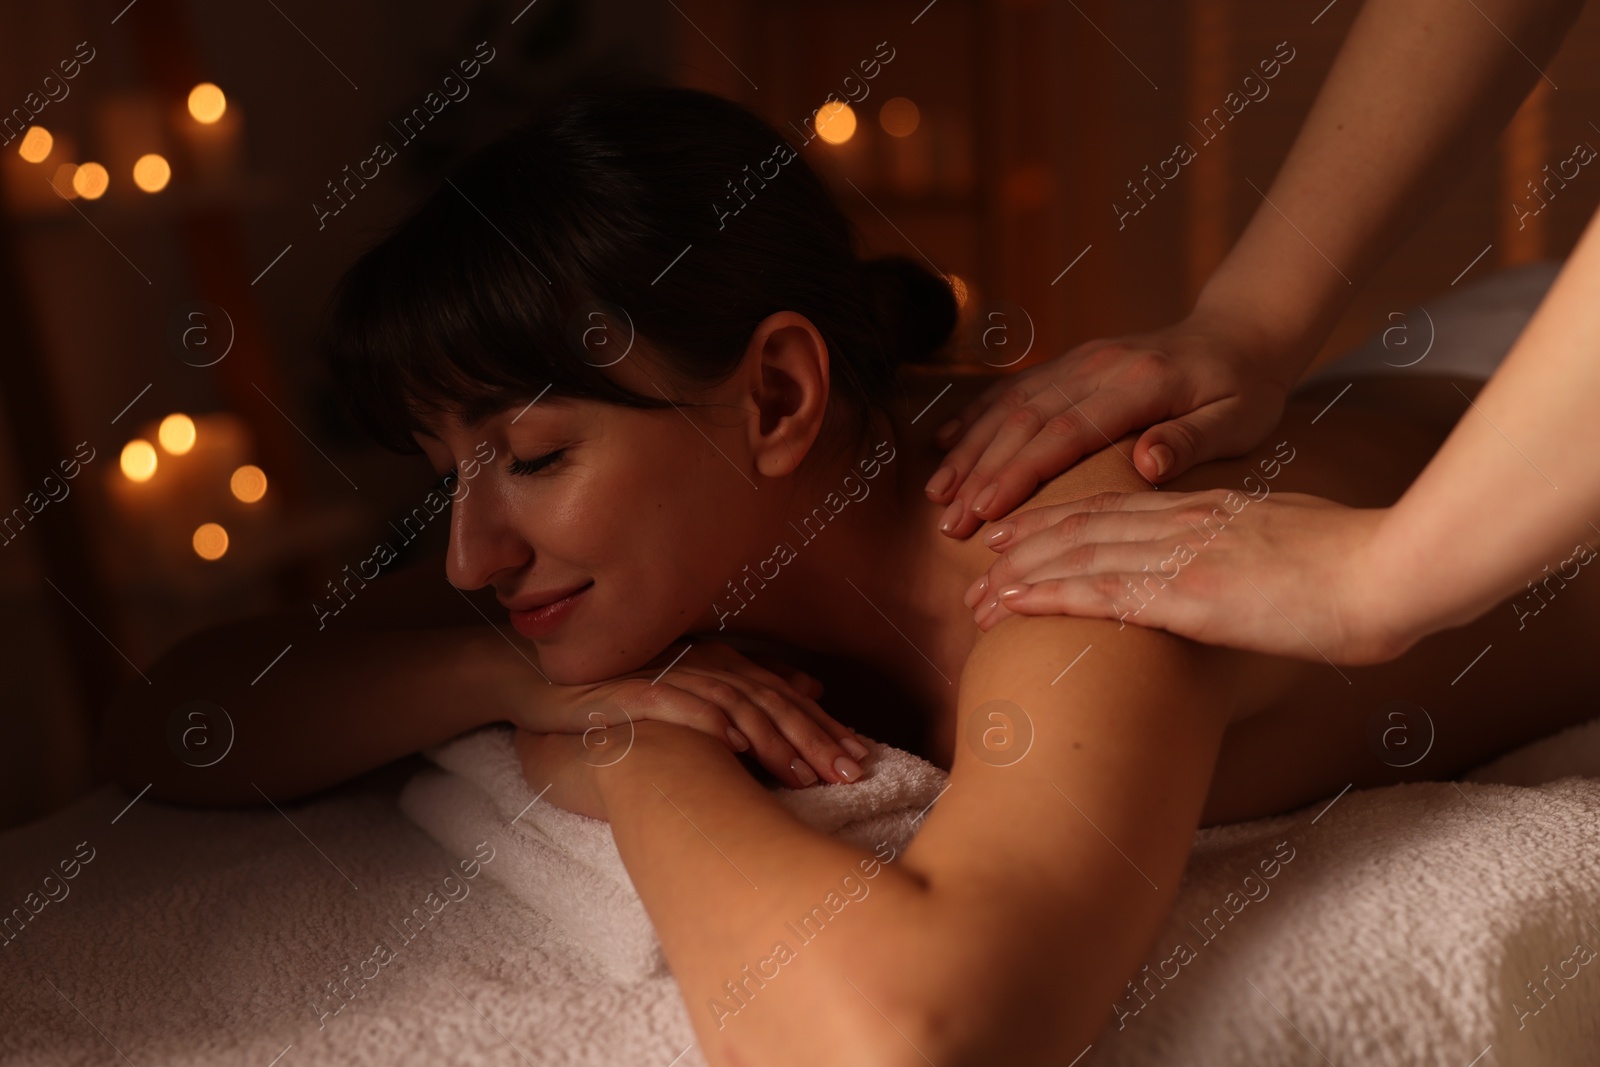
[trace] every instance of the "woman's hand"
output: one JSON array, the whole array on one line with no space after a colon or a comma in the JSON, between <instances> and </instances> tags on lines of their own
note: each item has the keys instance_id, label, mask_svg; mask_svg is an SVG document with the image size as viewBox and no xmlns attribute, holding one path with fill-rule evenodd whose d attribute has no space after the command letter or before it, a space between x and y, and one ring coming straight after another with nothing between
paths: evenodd
<instances>
[{"instance_id":1,"label":"woman's hand","mask_svg":"<svg viewBox=\"0 0 1600 1067\"><path fill-rule=\"evenodd\" d=\"M599 683L552 687L522 705L525 710L512 719L517 725L536 734L587 735L593 731L650 719L687 726L721 739L733 752L749 752L763 767L791 788L803 788L821 780L838 783L858 780L863 773L859 763L869 751L852 732L828 715L815 701L823 689L815 679L769 659L763 667L719 641L694 639L686 651L676 644L639 671ZM784 671L786 679L768 667Z\"/></svg>"},{"instance_id":2,"label":"woman's hand","mask_svg":"<svg viewBox=\"0 0 1600 1067\"><path fill-rule=\"evenodd\" d=\"M1260 441L1280 418L1288 384L1268 370L1282 349L1234 318L1199 310L1180 323L1155 332L1086 342L1060 357L995 383L936 433L942 448L961 438L926 486L930 499L948 505L939 528L951 537L967 537L984 521L1003 516L1022 503L1040 482L1058 475L1079 459L1128 434L1148 427L1134 446L1134 464L1152 484L1171 480L1202 460L1241 454Z\"/></svg>"},{"instance_id":3,"label":"woman's hand","mask_svg":"<svg viewBox=\"0 0 1600 1067\"><path fill-rule=\"evenodd\" d=\"M1063 614L1121 620L1218 645L1332 663L1369 664L1396 658L1422 636L1422 629L1402 622L1407 606L1396 603L1368 549L1387 509L1356 510L1305 494L1277 493L1259 501L1218 490L1187 494L1104 494L1063 505L1031 509L994 527L986 536L1001 556L967 591L965 600L985 632L1010 614Z\"/></svg>"}]
</instances>

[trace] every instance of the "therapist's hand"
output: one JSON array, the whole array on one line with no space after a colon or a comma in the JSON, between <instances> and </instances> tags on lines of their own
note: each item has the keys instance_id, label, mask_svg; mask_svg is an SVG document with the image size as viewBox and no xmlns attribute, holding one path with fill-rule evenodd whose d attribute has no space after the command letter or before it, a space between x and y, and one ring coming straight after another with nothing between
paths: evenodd
<instances>
[{"instance_id":1,"label":"therapist's hand","mask_svg":"<svg viewBox=\"0 0 1600 1067\"><path fill-rule=\"evenodd\" d=\"M1219 490L1199 493L1104 494L1067 504L1029 510L992 528L985 536L1001 555L965 594L979 627L986 631L1011 614L1061 614L1110 619L1167 631L1207 643L1279 655L1344 664L1370 664L1396 658L1423 635L1400 618L1406 607L1385 584L1368 551L1386 509L1353 509L1305 494L1277 493L1257 501Z\"/></svg>"},{"instance_id":2,"label":"therapist's hand","mask_svg":"<svg viewBox=\"0 0 1600 1067\"><path fill-rule=\"evenodd\" d=\"M1235 318L1197 311L1181 322L1154 332L1086 342L1053 360L996 382L935 434L938 445L953 448L927 485L928 498L947 505L940 529L951 537L967 537L986 520L1005 515L1024 501L1039 484L1128 433L1143 430L1132 455L1139 472L1155 485L1167 481L1207 459L1242 454L1261 440L1280 418L1287 389L1282 373L1268 369L1283 364L1282 349Z\"/></svg>"}]
</instances>

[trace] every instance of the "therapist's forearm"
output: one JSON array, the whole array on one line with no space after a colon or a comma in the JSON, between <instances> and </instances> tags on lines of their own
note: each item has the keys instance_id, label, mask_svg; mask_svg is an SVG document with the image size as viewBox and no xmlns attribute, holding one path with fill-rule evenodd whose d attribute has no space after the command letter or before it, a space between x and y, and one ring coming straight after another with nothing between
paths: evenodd
<instances>
[{"instance_id":1,"label":"therapist's forearm","mask_svg":"<svg viewBox=\"0 0 1600 1067\"><path fill-rule=\"evenodd\" d=\"M1297 140L1244 233L1201 292L1196 310L1238 320L1261 338L1268 363L1261 371L1287 385L1298 377L1364 282L1475 155L1484 154L1537 80L1581 8L1581 0L1368 0L1356 19Z\"/></svg>"},{"instance_id":2,"label":"therapist's forearm","mask_svg":"<svg viewBox=\"0 0 1600 1067\"><path fill-rule=\"evenodd\" d=\"M1551 595L1593 558L1600 542L1600 372L1600 216L1594 216L1545 299L1499 369L1470 405L1439 452L1380 524L1370 548L1374 603L1386 603L1402 631L1413 637L1472 620L1531 580L1555 574L1557 584L1541 592Z\"/></svg>"}]
</instances>

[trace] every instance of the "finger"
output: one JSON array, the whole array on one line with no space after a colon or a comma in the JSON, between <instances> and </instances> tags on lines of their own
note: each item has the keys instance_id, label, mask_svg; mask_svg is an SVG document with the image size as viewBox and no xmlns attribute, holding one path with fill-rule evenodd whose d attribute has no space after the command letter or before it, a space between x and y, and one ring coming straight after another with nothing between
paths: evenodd
<instances>
[{"instance_id":1,"label":"finger","mask_svg":"<svg viewBox=\"0 0 1600 1067\"><path fill-rule=\"evenodd\" d=\"M858 780L863 773L856 756L844 743L851 733L814 703L790 691L786 692L735 675L726 677L725 682L742 690L755 714L775 727L818 776L831 782L848 782ZM737 727L746 725L740 714L746 708L729 709ZM865 747L851 739L862 753Z\"/></svg>"},{"instance_id":2,"label":"finger","mask_svg":"<svg viewBox=\"0 0 1600 1067\"><path fill-rule=\"evenodd\" d=\"M1045 557L1035 566L1019 571L1002 570L991 577L983 594L975 599L974 620L980 622L993 613L996 605L1005 605L1009 599L1008 589L1077 577L1095 578L1110 574L1120 574L1126 578L1122 585L1111 588L1111 599L1132 611L1164 591L1180 576L1184 566L1199 554L1188 548L1160 543L1092 543Z\"/></svg>"},{"instance_id":3,"label":"finger","mask_svg":"<svg viewBox=\"0 0 1600 1067\"><path fill-rule=\"evenodd\" d=\"M961 434L977 422L999 399L1007 390L1024 383L1031 383L1039 373L1043 364L1029 369L1002 376L988 386L973 399L964 405L957 415L939 427L935 434L935 442L939 447L947 449L959 439Z\"/></svg>"},{"instance_id":4,"label":"finger","mask_svg":"<svg viewBox=\"0 0 1600 1067\"><path fill-rule=\"evenodd\" d=\"M1198 463L1219 457L1239 455L1253 447L1276 420L1276 411L1266 410L1240 396L1231 396L1203 406L1181 417L1152 426L1142 434L1134 449L1134 463L1142 475L1158 484L1175 479ZM1263 422L1265 415L1272 415L1271 420Z\"/></svg>"},{"instance_id":5,"label":"finger","mask_svg":"<svg viewBox=\"0 0 1600 1067\"><path fill-rule=\"evenodd\" d=\"M1118 620L1121 625L1136 624L1151 625L1156 616L1150 609L1151 604L1130 603L1124 599L1128 585L1135 577L1130 574L1105 573L1092 576L1054 579L1019 587L1021 591L987 601L978 617L978 625L986 632L1013 615L1065 615L1097 619Z\"/></svg>"},{"instance_id":6,"label":"finger","mask_svg":"<svg viewBox=\"0 0 1600 1067\"><path fill-rule=\"evenodd\" d=\"M748 740L750 754L776 778L793 788L804 788L816 782L824 767L830 780L843 780L831 765L832 759L822 761L821 769L812 763L804 744L793 742L773 717L786 718L781 709L787 704L780 699L766 698L774 713L760 706L745 689L749 684L731 672L706 673L697 667L682 671L673 685L704 698L726 715L739 735ZM809 720L805 714L787 703L793 717ZM802 731L795 731L797 738L805 737Z\"/></svg>"},{"instance_id":7,"label":"finger","mask_svg":"<svg viewBox=\"0 0 1600 1067\"><path fill-rule=\"evenodd\" d=\"M940 530L956 538L968 536L981 522L973 506L982 502L985 515L1005 514L989 507L1000 488L992 486L997 473L1010 467L1019 453L1043 434L1048 445L1036 458L1056 466L1014 467L1008 477L1008 485L1013 495L1025 485L1018 502L1043 479L1060 473L1067 464L1093 448L1104 447L1104 441L1077 412L1073 411L1068 396L1053 384L1025 402L1012 408L995 429L992 438L972 463L941 519Z\"/></svg>"},{"instance_id":8,"label":"finger","mask_svg":"<svg viewBox=\"0 0 1600 1067\"><path fill-rule=\"evenodd\" d=\"M846 746L858 758L857 750L866 751L853 733L832 719L816 702L815 697L803 691L767 667L729 647L717 643L709 646L705 665L693 664L690 668L706 675L721 678L747 678L759 685L775 691L805 714L830 727L834 737L851 737L851 744ZM796 672L796 677L820 695L821 683L802 672ZM778 671L789 671L794 669L770 656L762 655Z\"/></svg>"},{"instance_id":9,"label":"finger","mask_svg":"<svg viewBox=\"0 0 1600 1067\"><path fill-rule=\"evenodd\" d=\"M676 673L672 683L643 684L625 698L612 698L609 708L594 709L587 727L613 727L646 718L686 726L722 740L734 751L741 752L750 749L750 740L736 730L722 703L715 699L715 694L697 683L699 677ZM606 714L607 709L621 714Z\"/></svg>"},{"instance_id":10,"label":"finger","mask_svg":"<svg viewBox=\"0 0 1600 1067\"><path fill-rule=\"evenodd\" d=\"M1132 564L1131 569L1171 556L1181 542L1192 545L1194 532L1175 525L1173 509L1114 510L1073 511L1044 526L1005 541L1005 549L995 561L967 587L961 602L972 609L1011 582L1033 582L1048 577L1082 573L1125 563L1131 557L1110 557L1107 553L1112 545L1140 542L1150 557Z\"/></svg>"},{"instance_id":11,"label":"finger","mask_svg":"<svg viewBox=\"0 0 1600 1067\"><path fill-rule=\"evenodd\" d=\"M777 657L766 653L750 653L743 656L758 669L750 675L768 685L783 684L802 696L814 701L823 694L823 685L818 679L784 662Z\"/></svg>"},{"instance_id":12,"label":"finger","mask_svg":"<svg viewBox=\"0 0 1600 1067\"><path fill-rule=\"evenodd\" d=\"M1147 492L1127 493L1105 492L1060 504L1030 508L998 523L984 534L984 541L993 550L1004 552L1020 540L1059 523L1072 515L1089 512L1118 511L1143 511L1167 508L1196 498L1200 494L1152 493Z\"/></svg>"},{"instance_id":13,"label":"finger","mask_svg":"<svg viewBox=\"0 0 1600 1067\"><path fill-rule=\"evenodd\" d=\"M983 521L1001 517L1022 503L1040 483L1056 476L1083 457L1102 450L1132 430L1148 424L1159 409L1156 398L1110 389L1097 390L1081 401L1073 402L1066 393L1055 390L1060 408L1031 435L1023 425L1012 455L1004 457L1003 450L1012 446L1006 435L1013 427L1008 423L961 487L959 497L971 501L974 514Z\"/></svg>"},{"instance_id":14,"label":"finger","mask_svg":"<svg viewBox=\"0 0 1600 1067\"><path fill-rule=\"evenodd\" d=\"M820 681L767 652L752 652L748 656L720 642L706 642L707 659L715 659L720 670L744 677L776 690L824 725L835 736L852 738L851 743L846 746L856 758L864 758L866 750L854 733L827 714L816 701L822 695L824 687Z\"/></svg>"},{"instance_id":15,"label":"finger","mask_svg":"<svg viewBox=\"0 0 1600 1067\"><path fill-rule=\"evenodd\" d=\"M1014 545L971 586L964 601L970 605L998 594L1006 585L1109 571L1137 572L1157 582L1173 580L1207 543L1199 531L1181 525L1174 529L1169 512L1155 512L1073 516L1062 523Z\"/></svg>"},{"instance_id":16,"label":"finger","mask_svg":"<svg viewBox=\"0 0 1600 1067\"><path fill-rule=\"evenodd\" d=\"M674 686L703 699L728 718L733 729L748 742L748 753L775 777L792 788L803 788L817 781L817 772L775 724L766 711L756 705L731 676L715 676L687 670L674 682Z\"/></svg>"},{"instance_id":17,"label":"finger","mask_svg":"<svg viewBox=\"0 0 1600 1067\"><path fill-rule=\"evenodd\" d=\"M928 497L940 503L949 502L1011 414L1026 405L1040 391L1029 374L1004 377L969 406L967 410L977 409L977 414L968 424L959 442L947 455L942 465L928 483Z\"/></svg>"}]
</instances>

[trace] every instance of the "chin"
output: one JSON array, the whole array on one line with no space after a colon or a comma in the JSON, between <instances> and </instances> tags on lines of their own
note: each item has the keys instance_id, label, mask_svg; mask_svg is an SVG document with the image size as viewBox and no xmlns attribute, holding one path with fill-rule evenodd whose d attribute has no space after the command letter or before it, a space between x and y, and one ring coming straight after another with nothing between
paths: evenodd
<instances>
[{"instance_id":1,"label":"chin","mask_svg":"<svg viewBox=\"0 0 1600 1067\"><path fill-rule=\"evenodd\" d=\"M551 683L559 685L585 685L598 683L641 670L671 644L675 638L660 639L645 635L622 632L620 627L599 626L591 633L561 633L557 639L539 643L538 659L541 670Z\"/></svg>"}]
</instances>

